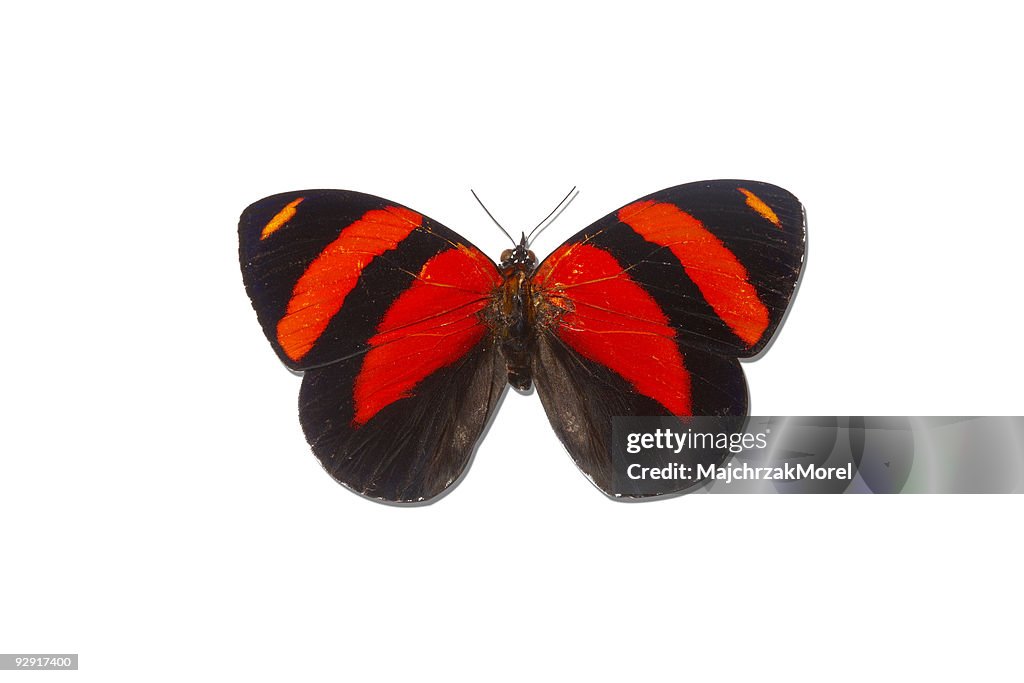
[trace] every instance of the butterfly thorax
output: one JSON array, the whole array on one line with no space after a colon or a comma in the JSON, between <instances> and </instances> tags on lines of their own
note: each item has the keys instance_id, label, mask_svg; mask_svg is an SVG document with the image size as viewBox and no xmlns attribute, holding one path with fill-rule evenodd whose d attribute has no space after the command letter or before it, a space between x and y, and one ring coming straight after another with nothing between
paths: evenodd
<instances>
[{"instance_id":1,"label":"butterfly thorax","mask_svg":"<svg viewBox=\"0 0 1024 683\"><path fill-rule=\"evenodd\" d=\"M532 382L530 361L533 352L535 315L530 277L536 266L536 256L527 248L525 237L514 250L506 250L502 255L500 267L503 280L502 286L495 294L494 302L489 308L489 321L498 341L506 362L509 383L516 389L524 391L530 389Z\"/></svg>"}]
</instances>

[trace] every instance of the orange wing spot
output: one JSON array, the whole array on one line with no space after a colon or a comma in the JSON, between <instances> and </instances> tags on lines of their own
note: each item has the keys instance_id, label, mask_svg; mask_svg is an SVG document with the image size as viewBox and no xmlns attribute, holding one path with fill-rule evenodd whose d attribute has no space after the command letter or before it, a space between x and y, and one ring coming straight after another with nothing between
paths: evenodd
<instances>
[{"instance_id":1,"label":"orange wing spot","mask_svg":"<svg viewBox=\"0 0 1024 683\"><path fill-rule=\"evenodd\" d=\"M711 307L736 335L751 347L758 342L769 324L769 312L748 280L747 271L731 251L697 219L672 204L647 200L629 205L619 211L618 218L647 240L670 249Z\"/></svg>"},{"instance_id":2,"label":"orange wing spot","mask_svg":"<svg viewBox=\"0 0 1024 683\"><path fill-rule=\"evenodd\" d=\"M295 216L296 212L296 208L305 198L299 197L288 204L277 213L264 227L261 233L260 240L266 239L271 234L275 232L283 226Z\"/></svg>"},{"instance_id":3,"label":"orange wing spot","mask_svg":"<svg viewBox=\"0 0 1024 683\"><path fill-rule=\"evenodd\" d=\"M422 216L405 208L389 207L381 210L372 210L342 230L338 237L312 261L294 287L286 312L277 325L277 339L285 353L294 361L300 361L313 347L356 284L364 268L375 258L394 248L422 223Z\"/></svg>"},{"instance_id":4,"label":"orange wing spot","mask_svg":"<svg viewBox=\"0 0 1024 683\"><path fill-rule=\"evenodd\" d=\"M657 401L675 415L691 415L691 392L690 377L675 340L676 333L658 304L645 290L633 281L610 253L591 245L579 243L562 247L546 260L533 278L549 304L565 309L557 323L556 334L583 356L612 370L628 381L640 393Z\"/></svg>"},{"instance_id":5,"label":"orange wing spot","mask_svg":"<svg viewBox=\"0 0 1024 683\"><path fill-rule=\"evenodd\" d=\"M752 192L744 188L738 188L738 191L745 195L746 199L746 204L763 217L779 228L781 228L781 221L773 210L762 200Z\"/></svg>"},{"instance_id":6,"label":"orange wing spot","mask_svg":"<svg viewBox=\"0 0 1024 683\"><path fill-rule=\"evenodd\" d=\"M432 257L423 267L417 280L395 300L380 323L376 334L369 339L370 350L365 356L354 386L355 413L353 423L357 426L363 425L381 410L396 401L411 395L417 384L439 369L454 364L474 347L488 330L478 314L487 304L494 289L501 285L500 277L493 267L488 271L474 267L474 261L483 255L462 245Z\"/></svg>"}]
</instances>

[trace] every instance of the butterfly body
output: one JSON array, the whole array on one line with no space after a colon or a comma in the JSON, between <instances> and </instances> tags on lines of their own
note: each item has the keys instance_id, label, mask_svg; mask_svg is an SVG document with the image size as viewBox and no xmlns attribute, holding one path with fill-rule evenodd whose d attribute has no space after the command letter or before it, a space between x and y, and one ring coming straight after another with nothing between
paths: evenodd
<instances>
[{"instance_id":1,"label":"butterfly body","mask_svg":"<svg viewBox=\"0 0 1024 683\"><path fill-rule=\"evenodd\" d=\"M532 384L531 363L535 346L534 329L537 322L536 309L538 304L533 293L531 278L536 268L536 256L528 249L525 234L516 249L504 251L499 267L503 280L491 308L485 316L489 323L493 334L500 340L499 345L506 362L508 383L516 389L522 391L530 390Z\"/></svg>"},{"instance_id":2,"label":"butterfly body","mask_svg":"<svg viewBox=\"0 0 1024 683\"><path fill-rule=\"evenodd\" d=\"M751 181L719 180L675 186L627 204L574 235L539 263L525 237L496 264L463 237L416 211L379 197L342 190L309 190L270 196L246 208L239 222L239 254L245 286L264 332L286 367L303 374L298 411L305 435L321 464L336 480L368 498L409 504L437 498L461 478L507 385L523 391L535 386L554 430L582 472L602 491L616 499L635 495L618 489L612 463L612 421L617 416L745 416L748 412L747 385L738 361L763 352L789 308L802 269L805 243L803 208L793 195L773 185ZM666 482L662 493L675 493L700 483Z\"/></svg>"}]
</instances>

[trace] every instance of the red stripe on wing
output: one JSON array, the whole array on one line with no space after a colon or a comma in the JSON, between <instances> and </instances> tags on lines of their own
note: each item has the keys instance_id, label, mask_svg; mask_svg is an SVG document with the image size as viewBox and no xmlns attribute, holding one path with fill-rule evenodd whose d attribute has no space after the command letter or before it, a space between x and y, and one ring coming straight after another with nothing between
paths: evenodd
<instances>
[{"instance_id":1,"label":"red stripe on wing","mask_svg":"<svg viewBox=\"0 0 1024 683\"><path fill-rule=\"evenodd\" d=\"M746 269L729 249L697 219L672 204L647 200L633 203L619 210L617 218L649 241L670 249L715 312L738 337L751 346L757 343L769 325L769 312L750 283Z\"/></svg>"},{"instance_id":2,"label":"red stripe on wing","mask_svg":"<svg viewBox=\"0 0 1024 683\"><path fill-rule=\"evenodd\" d=\"M592 245L575 243L561 247L542 264L534 278L538 290L557 315L556 334L571 347L585 357L609 368L631 383L637 391L659 402L675 415L691 415L690 377L675 340L675 330L669 326L667 317L653 298L633 280L611 254Z\"/></svg>"},{"instance_id":3,"label":"red stripe on wing","mask_svg":"<svg viewBox=\"0 0 1024 683\"><path fill-rule=\"evenodd\" d=\"M410 396L418 383L439 369L454 364L479 342L488 329L478 314L491 300L494 290L502 284L498 272L482 254L471 248L461 246L436 255L425 264L413 284L394 301L369 342L371 349L365 356L354 386L355 412L353 422L357 427L364 424L385 407L400 399Z\"/></svg>"},{"instance_id":4,"label":"red stripe on wing","mask_svg":"<svg viewBox=\"0 0 1024 683\"><path fill-rule=\"evenodd\" d=\"M355 286L364 268L375 258L394 248L422 223L422 216L408 209L392 206L384 209L368 211L358 220L344 228L336 239L330 244L312 261L294 287L286 312L277 325L277 339L287 356L297 362L309 352L326 329L334 315L341 309L347 296Z\"/></svg>"}]
</instances>

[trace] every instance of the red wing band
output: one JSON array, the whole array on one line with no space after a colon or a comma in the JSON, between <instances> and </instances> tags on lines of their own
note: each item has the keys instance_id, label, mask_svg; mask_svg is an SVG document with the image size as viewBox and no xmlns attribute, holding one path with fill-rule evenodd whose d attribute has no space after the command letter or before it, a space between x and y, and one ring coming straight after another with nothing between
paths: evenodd
<instances>
[{"instance_id":1,"label":"red wing band","mask_svg":"<svg viewBox=\"0 0 1024 683\"><path fill-rule=\"evenodd\" d=\"M585 357L609 368L627 380L639 392L657 401L675 415L691 415L690 377L675 339L675 330L668 325L668 318L650 295L632 279L612 255L592 245L575 243L562 247L546 260L535 276L538 289L557 316L556 334L571 347Z\"/></svg>"},{"instance_id":2,"label":"red wing band","mask_svg":"<svg viewBox=\"0 0 1024 683\"><path fill-rule=\"evenodd\" d=\"M478 314L489 302L500 281L497 271L478 267L483 255L468 247L460 246L434 256L423 267L414 283L393 302L369 343L372 348L365 356L354 386L355 412L353 422L356 427L364 424L386 406L411 395L416 385L437 370L455 363L478 344L488 329Z\"/></svg>"},{"instance_id":3,"label":"red wing band","mask_svg":"<svg viewBox=\"0 0 1024 683\"><path fill-rule=\"evenodd\" d=\"M749 346L755 346L769 325L769 312L749 280L747 271L734 254L697 219L672 204L646 200L633 203L619 210L617 218L650 242L666 247L674 254L713 310L732 331Z\"/></svg>"},{"instance_id":4,"label":"red wing band","mask_svg":"<svg viewBox=\"0 0 1024 683\"><path fill-rule=\"evenodd\" d=\"M277 325L277 339L287 356L298 362L309 352L326 329L332 318L342 307L347 296L355 286L364 268L375 258L394 248L422 223L422 216L408 209L393 206L383 209L368 211L358 220L344 228L336 239L330 244L312 261L294 287L286 312ZM274 223L290 206L293 215L298 202L293 202L270 222Z\"/></svg>"}]
</instances>

